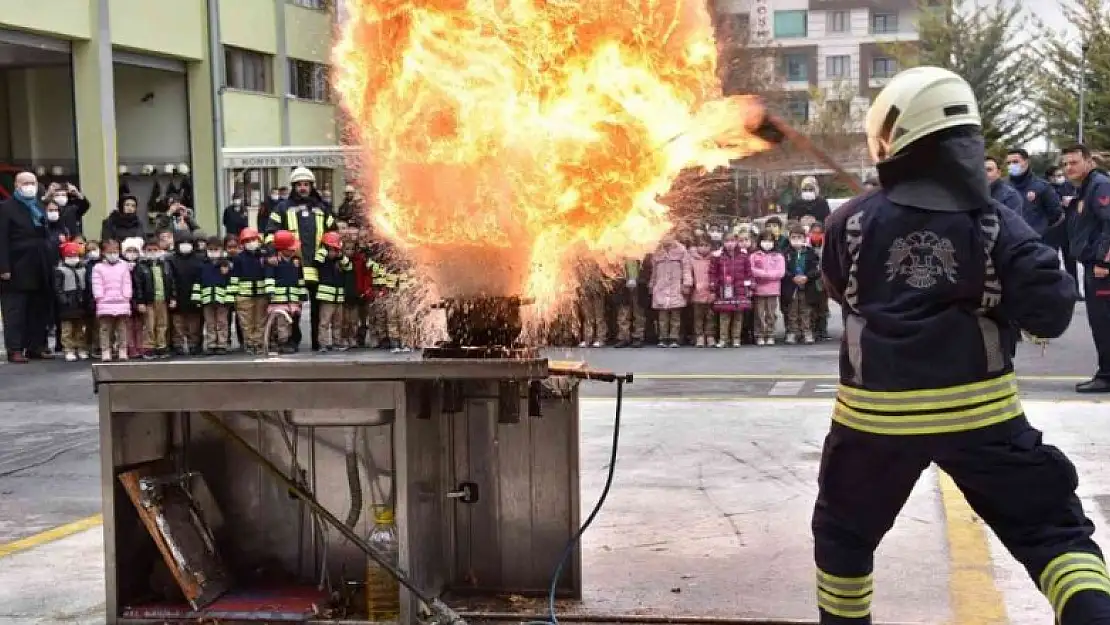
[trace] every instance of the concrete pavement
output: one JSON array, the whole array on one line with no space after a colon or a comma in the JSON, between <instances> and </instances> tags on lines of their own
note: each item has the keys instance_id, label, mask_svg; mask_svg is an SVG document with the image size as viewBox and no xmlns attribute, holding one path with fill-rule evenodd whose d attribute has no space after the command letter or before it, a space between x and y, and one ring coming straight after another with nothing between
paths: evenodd
<instances>
[{"instance_id":1,"label":"concrete pavement","mask_svg":"<svg viewBox=\"0 0 1110 625\"><path fill-rule=\"evenodd\" d=\"M594 614L736 617L809 620L815 613L809 520L822 438L826 430L831 399L797 403L754 399L727 401L676 401L634 402L627 405L616 482L606 508L584 540L583 568L587 595L580 606L567 606L567 620L577 611ZM925 473L877 557L875 614L879 622L1038 625L1052 621L1050 611L1022 570L967 509L958 493L932 470ZM101 534L95 527L5 556L0 546L0 624L102 623ZM1110 500L1110 483L1101 469L1110 440L1110 408L1032 400L1026 404L1031 419L1076 462L1081 478L1080 493L1097 526L1104 527ZM613 400L588 399L583 402L582 437L583 503L591 506L604 481L612 422Z\"/></svg>"}]
</instances>

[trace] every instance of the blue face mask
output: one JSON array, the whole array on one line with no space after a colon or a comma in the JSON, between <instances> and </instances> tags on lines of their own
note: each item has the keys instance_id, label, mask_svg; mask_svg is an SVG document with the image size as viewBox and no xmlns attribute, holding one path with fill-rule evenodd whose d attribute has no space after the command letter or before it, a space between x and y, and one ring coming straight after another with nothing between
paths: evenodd
<instances>
[{"instance_id":1,"label":"blue face mask","mask_svg":"<svg viewBox=\"0 0 1110 625\"><path fill-rule=\"evenodd\" d=\"M1020 164L1013 163L1008 165L1008 171L1010 176L1020 176L1023 172L1022 168Z\"/></svg>"}]
</instances>

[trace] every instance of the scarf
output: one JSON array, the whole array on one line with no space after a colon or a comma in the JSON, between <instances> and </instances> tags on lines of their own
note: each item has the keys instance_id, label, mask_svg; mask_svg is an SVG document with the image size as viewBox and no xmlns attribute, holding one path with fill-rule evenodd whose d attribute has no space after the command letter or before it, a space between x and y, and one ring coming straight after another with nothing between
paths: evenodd
<instances>
[{"instance_id":1,"label":"scarf","mask_svg":"<svg viewBox=\"0 0 1110 625\"><path fill-rule=\"evenodd\" d=\"M26 198L21 194L17 193L14 197L26 208L31 215L34 223L36 227L44 227L46 220L45 213L35 198Z\"/></svg>"}]
</instances>

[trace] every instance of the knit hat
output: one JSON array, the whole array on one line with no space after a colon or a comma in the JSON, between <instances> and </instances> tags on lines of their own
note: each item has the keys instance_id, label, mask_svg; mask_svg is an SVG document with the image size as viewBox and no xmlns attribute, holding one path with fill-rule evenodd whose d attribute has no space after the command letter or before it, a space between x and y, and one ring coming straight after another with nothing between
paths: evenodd
<instances>
[{"instance_id":1,"label":"knit hat","mask_svg":"<svg viewBox=\"0 0 1110 625\"><path fill-rule=\"evenodd\" d=\"M144 246L144 240L139 237L131 237L123 240L121 244L121 251L125 252L129 250L133 250L137 252L141 252Z\"/></svg>"},{"instance_id":2,"label":"knit hat","mask_svg":"<svg viewBox=\"0 0 1110 625\"><path fill-rule=\"evenodd\" d=\"M81 245L74 241L64 243L61 247L61 255L64 257L77 257L81 256L82 250Z\"/></svg>"}]
</instances>

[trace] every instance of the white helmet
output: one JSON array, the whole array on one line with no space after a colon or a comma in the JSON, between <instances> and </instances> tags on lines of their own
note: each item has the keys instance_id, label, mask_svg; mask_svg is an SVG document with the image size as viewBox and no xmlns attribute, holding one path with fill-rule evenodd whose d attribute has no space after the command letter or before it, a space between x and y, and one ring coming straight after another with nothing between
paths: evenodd
<instances>
[{"instance_id":1,"label":"white helmet","mask_svg":"<svg viewBox=\"0 0 1110 625\"><path fill-rule=\"evenodd\" d=\"M895 155L913 143L927 136L946 129L966 125L982 126L981 119L975 96L969 84L957 74L939 67L923 66L903 71L894 76L873 101L866 117L866 130L871 157L878 163Z\"/></svg>"},{"instance_id":2,"label":"white helmet","mask_svg":"<svg viewBox=\"0 0 1110 625\"><path fill-rule=\"evenodd\" d=\"M302 166L294 169L290 175L289 184L293 185L299 182L309 182L313 184L316 182L314 174L307 168Z\"/></svg>"}]
</instances>

